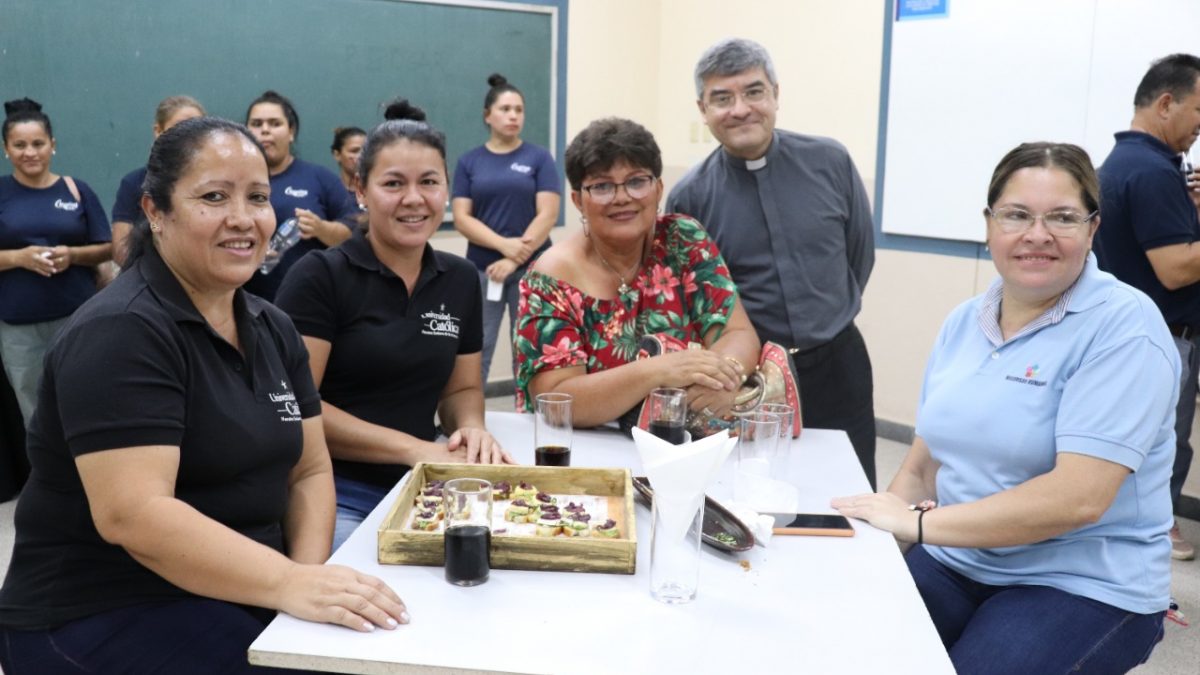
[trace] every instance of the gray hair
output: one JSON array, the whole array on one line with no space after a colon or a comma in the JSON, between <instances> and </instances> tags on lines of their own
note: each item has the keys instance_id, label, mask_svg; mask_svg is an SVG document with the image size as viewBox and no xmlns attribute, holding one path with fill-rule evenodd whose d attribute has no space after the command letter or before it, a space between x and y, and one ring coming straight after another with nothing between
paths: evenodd
<instances>
[{"instance_id":1,"label":"gray hair","mask_svg":"<svg viewBox=\"0 0 1200 675\"><path fill-rule=\"evenodd\" d=\"M695 83L698 100L703 98L704 81L713 76L732 76L759 67L763 68L770 84L774 87L778 82L771 58L765 47L754 41L742 38L727 38L708 48L701 56L696 65L694 73Z\"/></svg>"}]
</instances>

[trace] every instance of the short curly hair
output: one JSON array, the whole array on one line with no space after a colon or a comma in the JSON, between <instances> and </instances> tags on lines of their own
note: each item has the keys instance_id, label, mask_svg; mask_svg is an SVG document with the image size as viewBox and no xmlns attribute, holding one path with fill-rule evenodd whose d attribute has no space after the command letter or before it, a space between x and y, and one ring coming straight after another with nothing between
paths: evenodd
<instances>
[{"instance_id":1,"label":"short curly hair","mask_svg":"<svg viewBox=\"0 0 1200 675\"><path fill-rule=\"evenodd\" d=\"M626 119L610 117L592 122L572 140L565 153L565 168L568 181L575 192L581 190L583 180L589 175L607 170L622 160L632 166L650 171L658 179L662 173L662 156L653 134L640 124Z\"/></svg>"}]
</instances>

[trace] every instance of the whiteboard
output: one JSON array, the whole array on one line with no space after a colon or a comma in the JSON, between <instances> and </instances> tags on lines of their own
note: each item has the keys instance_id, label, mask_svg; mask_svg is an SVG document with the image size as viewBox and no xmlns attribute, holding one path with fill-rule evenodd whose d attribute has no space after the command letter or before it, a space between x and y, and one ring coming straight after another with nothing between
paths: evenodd
<instances>
[{"instance_id":1,"label":"whiteboard","mask_svg":"<svg viewBox=\"0 0 1200 675\"><path fill-rule=\"evenodd\" d=\"M983 243L986 234L982 215L991 171L1008 150L1025 141L1071 142L1085 147L1098 167L1112 149L1114 132L1129 129L1135 89L1152 61L1173 52L1200 53L1200 1L1191 0L950 0L946 18L892 22L889 57L884 68L886 99L881 124L886 131L879 219L884 233Z\"/></svg>"}]
</instances>

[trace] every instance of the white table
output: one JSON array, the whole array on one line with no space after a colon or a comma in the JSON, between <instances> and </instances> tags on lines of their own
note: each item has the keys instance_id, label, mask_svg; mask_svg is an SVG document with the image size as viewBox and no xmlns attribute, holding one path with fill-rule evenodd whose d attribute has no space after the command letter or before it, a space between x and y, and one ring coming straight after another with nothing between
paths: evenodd
<instances>
[{"instance_id":1,"label":"white table","mask_svg":"<svg viewBox=\"0 0 1200 675\"><path fill-rule=\"evenodd\" d=\"M891 535L855 521L855 537L773 537L768 547L730 556L703 545L699 591L693 603L669 607L654 600L648 590L650 511L638 505L637 574L631 575L492 570L488 583L467 589L446 583L441 568L377 564L375 532L398 492L398 485L330 560L382 578L404 598L413 620L408 626L365 634L279 615L248 650L252 664L355 673L392 673L490 671L530 673L912 673L922 675L954 672ZM808 429L792 445L791 479L800 490L802 511L827 512L830 497L867 491L869 487L843 431ZM637 476L641 465L631 441L616 431L581 431L574 436L572 466L629 466ZM521 463L533 463L532 416L489 412L486 424ZM732 457L710 494L720 497L730 493ZM749 560L749 572L738 563Z\"/></svg>"}]
</instances>

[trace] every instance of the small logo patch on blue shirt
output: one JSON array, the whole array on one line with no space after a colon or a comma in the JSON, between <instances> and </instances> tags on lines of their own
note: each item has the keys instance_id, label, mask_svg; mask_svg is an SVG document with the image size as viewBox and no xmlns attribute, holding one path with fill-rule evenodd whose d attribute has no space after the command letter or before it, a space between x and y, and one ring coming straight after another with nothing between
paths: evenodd
<instances>
[{"instance_id":1,"label":"small logo patch on blue shirt","mask_svg":"<svg viewBox=\"0 0 1200 675\"><path fill-rule=\"evenodd\" d=\"M1041 368L1036 364L1029 364L1025 369L1023 376L1006 375L1005 380L1041 387L1046 385L1048 381L1035 379L1039 373Z\"/></svg>"}]
</instances>

